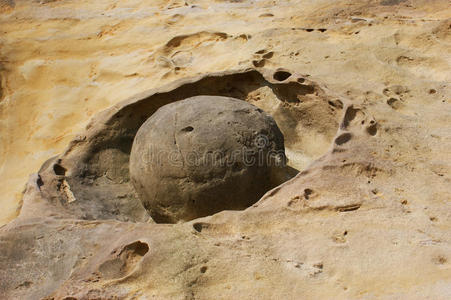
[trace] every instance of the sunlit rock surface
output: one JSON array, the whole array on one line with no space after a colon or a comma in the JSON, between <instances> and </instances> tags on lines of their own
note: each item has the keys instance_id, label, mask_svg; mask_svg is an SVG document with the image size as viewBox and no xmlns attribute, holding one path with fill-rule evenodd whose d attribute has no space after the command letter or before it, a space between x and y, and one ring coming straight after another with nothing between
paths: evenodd
<instances>
[{"instance_id":1,"label":"sunlit rock surface","mask_svg":"<svg viewBox=\"0 0 451 300\"><path fill-rule=\"evenodd\" d=\"M449 299L451 295L451 206L450 177L451 163L450 50L451 46L449 1L116 1L4 1L0 1L0 182L1 224L7 224L0 229L0 295L6 299L122 298L191 299L376 299ZM160 105L200 94L230 96L254 104L273 116L284 135L288 165L300 172L295 178L269 192L253 206L243 211L229 211L178 225L155 224L137 200L128 178L128 151L137 129Z\"/></svg>"}]
</instances>

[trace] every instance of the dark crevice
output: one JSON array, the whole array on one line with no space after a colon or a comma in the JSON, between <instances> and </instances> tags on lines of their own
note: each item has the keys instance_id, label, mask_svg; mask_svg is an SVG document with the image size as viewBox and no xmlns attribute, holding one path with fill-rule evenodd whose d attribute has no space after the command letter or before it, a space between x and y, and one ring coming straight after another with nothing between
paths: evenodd
<instances>
[{"instance_id":1,"label":"dark crevice","mask_svg":"<svg viewBox=\"0 0 451 300\"><path fill-rule=\"evenodd\" d=\"M352 122L355 118L359 109L356 109L352 106L351 106L347 108L344 118L342 126L342 128L346 128L349 126L350 122Z\"/></svg>"},{"instance_id":2,"label":"dark crevice","mask_svg":"<svg viewBox=\"0 0 451 300\"><path fill-rule=\"evenodd\" d=\"M65 176L66 170L65 168L60 165L61 164L56 163L53 167L55 174L61 176Z\"/></svg>"},{"instance_id":3,"label":"dark crevice","mask_svg":"<svg viewBox=\"0 0 451 300\"><path fill-rule=\"evenodd\" d=\"M194 223L193 226L194 230L198 232L202 232L204 228L205 229L209 227L209 224L208 223L204 223L198 222L200 223Z\"/></svg>"},{"instance_id":4,"label":"dark crevice","mask_svg":"<svg viewBox=\"0 0 451 300\"><path fill-rule=\"evenodd\" d=\"M278 71L274 73L273 78L278 81L284 81L289 78L292 74L290 72L284 71Z\"/></svg>"},{"instance_id":5,"label":"dark crevice","mask_svg":"<svg viewBox=\"0 0 451 300\"><path fill-rule=\"evenodd\" d=\"M187 126L189 127L186 127L180 130L183 132L190 132L194 130L195 129L191 126Z\"/></svg>"},{"instance_id":6,"label":"dark crevice","mask_svg":"<svg viewBox=\"0 0 451 300\"><path fill-rule=\"evenodd\" d=\"M352 134L350 133L344 133L342 134L338 137L336 138L335 143L335 144L340 145L342 145L346 143L351 140L352 136Z\"/></svg>"}]
</instances>

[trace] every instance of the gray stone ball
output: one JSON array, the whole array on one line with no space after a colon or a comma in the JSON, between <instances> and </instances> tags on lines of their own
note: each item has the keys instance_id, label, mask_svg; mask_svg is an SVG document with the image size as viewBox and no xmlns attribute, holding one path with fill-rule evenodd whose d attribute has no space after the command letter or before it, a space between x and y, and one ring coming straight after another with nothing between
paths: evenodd
<instances>
[{"instance_id":1,"label":"gray stone ball","mask_svg":"<svg viewBox=\"0 0 451 300\"><path fill-rule=\"evenodd\" d=\"M285 165L284 138L276 123L272 117L257 107L238 99L216 96L197 96L162 106L142 125L135 136L130 157L130 173L131 181L141 201L154 220L159 223L176 223L210 215L223 210L242 210L254 204L263 194L276 185L273 179L273 174Z\"/></svg>"}]
</instances>

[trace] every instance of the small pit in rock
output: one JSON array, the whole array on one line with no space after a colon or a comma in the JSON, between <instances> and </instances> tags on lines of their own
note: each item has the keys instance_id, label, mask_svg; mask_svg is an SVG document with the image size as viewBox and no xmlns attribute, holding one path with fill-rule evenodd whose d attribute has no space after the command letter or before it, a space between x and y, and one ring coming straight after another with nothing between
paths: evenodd
<instances>
[{"instance_id":1,"label":"small pit in rock","mask_svg":"<svg viewBox=\"0 0 451 300\"><path fill-rule=\"evenodd\" d=\"M284 71L278 71L274 73L273 78L278 81L284 81L289 78L292 74L290 72Z\"/></svg>"},{"instance_id":2,"label":"small pit in rock","mask_svg":"<svg viewBox=\"0 0 451 300\"><path fill-rule=\"evenodd\" d=\"M351 140L352 137L351 133L344 133L342 134L338 137L336 138L335 143L335 144L340 145L342 145L346 143Z\"/></svg>"},{"instance_id":3,"label":"small pit in rock","mask_svg":"<svg viewBox=\"0 0 451 300\"><path fill-rule=\"evenodd\" d=\"M195 129L191 126L189 126L184 128L180 131L185 132L190 132L194 130Z\"/></svg>"},{"instance_id":4,"label":"small pit in rock","mask_svg":"<svg viewBox=\"0 0 451 300\"><path fill-rule=\"evenodd\" d=\"M121 278L126 276L130 274L136 267L149 250L149 246L146 242L136 241L125 246L119 251L114 251L110 258L105 261L99 266L99 270L103 277L107 279Z\"/></svg>"},{"instance_id":5,"label":"small pit in rock","mask_svg":"<svg viewBox=\"0 0 451 300\"><path fill-rule=\"evenodd\" d=\"M54 164L53 168L56 175L63 176L65 175L66 171L66 169L59 164Z\"/></svg>"}]
</instances>

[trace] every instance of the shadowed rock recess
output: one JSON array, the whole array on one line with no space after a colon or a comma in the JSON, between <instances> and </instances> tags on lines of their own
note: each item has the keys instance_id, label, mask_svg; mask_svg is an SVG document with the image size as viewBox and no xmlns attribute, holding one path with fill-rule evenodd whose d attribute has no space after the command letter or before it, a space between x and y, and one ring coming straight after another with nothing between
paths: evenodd
<instances>
[{"instance_id":1,"label":"shadowed rock recess","mask_svg":"<svg viewBox=\"0 0 451 300\"><path fill-rule=\"evenodd\" d=\"M248 207L273 186L282 183L295 175L299 169L327 151L329 145L322 147L311 143L311 136L331 142L336 131L342 108L335 108L329 102L330 96L314 82L298 83L296 77L283 83L268 81L260 72L248 70L240 72L213 74L181 81L160 89L167 92L154 91L131 98L100 114L92 120L83 133L73 140L63 154L48 160L39 170L37 184L41 195L61 214L86 220L100 220L113 219L123 221L146 222L152 220L139 198L130 181L129 166L129 159L135 135L146 120L162 106L197 95L212 95L225 96L248 101L256 105L253 109L260 115L261 108L271 114L279 126L282 133L274 132L271 118L265 128L257 128L265 131L268 135L260 136L275 150L283 150L283 133L289 166L272 172L263 170L260 177L246 179L258 184L253 188L250 182L244 185L249 191L248 197L241 197L244 205L231 205L228 209ZM236 120L223 120L221 127L236 133L234 128ZM177 153L169 151L175 149L161 149L170 153L157 153L169 159L177 159ZM206 209L201 215L207 215L222 210L220 206L213 210ZM167 122L173 125L174 119L159 120L160 125L164 128ZM209 103L211 110L221 112L221 106ZM185 134L192 134L188 124L180 130ZM250 109L251 104L234 104L241 109ZM224 150L222 144L226 139L218 140L217 149ZM204 118L213 120L214 116L205 111ZM170 177L168 169L163 168L157 172L163 177L165 170ZM187 149L195 150L202 145L188 145ZM177 221L163 218L156 222L173 222ZM265 176L271 177L271 183L262 181ZM302 137L307 137L309 143L303 144ZM213 128L205 128L205 132L215 132ZM169 137L174 143L174 133L170 133ZM227 198L227 193L224 189L221 197ZM260 137L258 132L254 138L254 143ZM308 101L299 103L304 96ZM226 201L235 201L232 196ZM174 170L181 171L179 167L175 166ZM216 115L215 122L221 121ZM306 96L305 90L312 92ZM158 143L159 147L164 147L163 143ZM276 144L271 145L273 137ZM271 71L267 75L271 79ZM187 219L197 216L194 214Z\"/></svg>"},{"instance_id":2,"label":"shadowed rock recess","mask_svg":"<svg viewBox=\"0 0 451 300\"><path fill-rule=\"evenodd\" d=\"M166 87L131 98L97 115L82 134L72 141L64 153L45 162L37 174L30 177L20 216L3 231L15 237L2 236L9 249L33 265L25 270L32 278L35 272L40 272L33 249L48 246L56 241L51 228L70 225L75 231L70 234L62 233L60 237L65 246L56 249L54 255L71 248L72 256L62 255L60 261L44 268L52 275L58 269L58 277L47 275L38 286L30 279L27 289L17 289L23 277L11 278L6 271L10 263L3 265L3 291L9 295L29 295L43 297L54 289L62 289L73 280L74 287L79 285L81 280L85 283L124 278L139 271L139 266L146 253L152 251L152 245L144 241L155 237L149 231L135 241L131 240L139 232L145 232L159 225L151 225L154 221L175 223L213 214L225 209L244 209L254 204L265 192L295 176L299 172L295 167L303 166L326 152L329 147L306 144L298 137L317 136L332 143L346 100L331 95L316 83L295 74L278 80L272 71L243 70L238 72L212 74L180 81ZM101 247L111 249L102 254L95 250L90 237L92 230L116 235L115 231L132 230L127 235L113 243L107 242ZM30 248L24 247L24 237L35 232L42 237ZM197 154L211 154L214 161L195 161L200 157L195 157L192 166L188 160ZM37 226L28 233L23 232L22 223L36 222ZM291 149L292 156L287 158L284 151L284 134L287 149ZM50 258L44 249L39 255L44 262ZM202 223L195 223L192 228L196 231L202 231ZM180 230L165 227L177 236ZM134 183L130 182L129 163ZM272 116L262 110L266 109Z\"/></svg>"}]
</instances>

